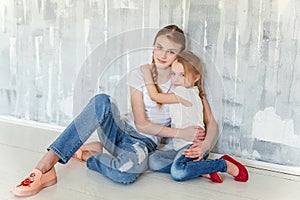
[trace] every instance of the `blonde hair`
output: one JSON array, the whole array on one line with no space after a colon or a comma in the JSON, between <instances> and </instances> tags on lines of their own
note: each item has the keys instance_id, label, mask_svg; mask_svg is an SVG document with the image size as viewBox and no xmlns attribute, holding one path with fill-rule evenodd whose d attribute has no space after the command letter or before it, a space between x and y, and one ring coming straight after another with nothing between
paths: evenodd
<instances>
[{"instance_id":1,"label":"blonde hair","mask_svg":"<svg viewBox=\"0 0 300 200\"><path fill-rule=\"evenodd\" d=\"M194 86L197 86L199 90L199 95L202 100L205 96L204 90L203 87L204 66L204 65L201 59L193 53L190 51L183 51L177 55L177 62L181 63L184 69L184 74L186 79L187 78L190 82L194 82L196 74L197 75L198 75L201 77L195 82Z\"/></svg>"}]
</instances>

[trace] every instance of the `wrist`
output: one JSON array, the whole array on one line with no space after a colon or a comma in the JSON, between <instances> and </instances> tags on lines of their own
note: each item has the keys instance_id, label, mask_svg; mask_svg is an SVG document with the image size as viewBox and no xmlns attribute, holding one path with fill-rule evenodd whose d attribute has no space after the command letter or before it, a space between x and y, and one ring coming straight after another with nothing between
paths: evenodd
<instances>
[{"instance_id":1,"label":"wrist","mask_svg":"<svg viewBox=\"0 0 300 200\"><path fill-rule=\"evenodd\" d=\"M183 139L180 137L180 133L181 129L177 128L173 128L174 131L173 138L178 139Z\"/></svg>"},{"instance_id":2,"label":"wrist","mask_svg":"<svg viewBox=\"0 0 300 200\"><path fill-rule=\"evenodd\" d=\"M203 150L206 152L206 151L210 150L210 145L206 143L208 142L203 142L202 145Z\"/></svg>"}]
</instances>

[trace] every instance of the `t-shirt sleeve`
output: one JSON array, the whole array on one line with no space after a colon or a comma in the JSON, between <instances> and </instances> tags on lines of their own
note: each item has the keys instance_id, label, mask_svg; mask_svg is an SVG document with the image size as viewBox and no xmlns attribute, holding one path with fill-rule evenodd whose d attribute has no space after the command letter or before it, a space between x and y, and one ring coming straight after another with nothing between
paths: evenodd
<instances>
[{"instance_id":1,"label":"t-shirt sleeve","mask_svg":"<svg viewBox=\"0 0 300 200\"><path fill-rule=\"evenodd\" d=\"M188 89L184 88L186 87L181 86L177 86L177 87L173 89L173 92L175 95L180 97L183 98L183 99L188 101L187 96L188 98L189 92L188 94Z\"/></svg>"},{"instance_id":2,"label":"t-shirt sleeve","mask_svg":"<svg viewBox=\"0 0 300 200\"><path fill-rule=\"evenodd\" d=\"M145 85L144 82L143 76L141 71L140 71L139 68L135 69L128 74L127 79L127 85L136 89L140 91L142 91L142 87Z\"/></svg>"}]
</instances>

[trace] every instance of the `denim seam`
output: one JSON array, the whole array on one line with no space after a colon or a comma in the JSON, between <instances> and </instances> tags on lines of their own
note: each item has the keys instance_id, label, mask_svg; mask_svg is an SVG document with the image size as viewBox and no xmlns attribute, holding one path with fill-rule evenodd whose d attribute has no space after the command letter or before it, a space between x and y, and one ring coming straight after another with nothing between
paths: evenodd
<instances>
[{"instance_id":1,"label":"denim seam","mask_svg":"<svg viewBox=\"0 0 300 200\"><path fill-rule=\"evenodd\" d=\"M48 149L53 151L60 159L60 161L58 162L65 164L67 163L67 158L64 156L63 155L58 149L53 146L50 146Z\"/></svg>"}]
</instances>

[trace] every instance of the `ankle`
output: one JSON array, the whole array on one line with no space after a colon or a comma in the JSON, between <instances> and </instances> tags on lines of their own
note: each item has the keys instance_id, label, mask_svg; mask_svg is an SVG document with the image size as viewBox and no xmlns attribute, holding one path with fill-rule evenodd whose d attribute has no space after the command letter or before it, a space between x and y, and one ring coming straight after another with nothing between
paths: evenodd
<instances>
[{"instance_id":1,"label":"ankle","mask_svg":"<svg viewBox=\"0 0 300 200\"><path fill-rule=\"evenodd\" d=\"M47 173L49 171L53 168L55 164L53 163L46 162L42 161L40 161L35 168L41 171L43 175L44 174Z\"/></svg>"},{"instance_id":2,"label":"ankle","mask_svg":"<svg viewBox=\"0 0 300 200\"><path fill-rule=\"evenodd\" d=\"M44 174L50 170L52 168L45 167L47 166L40 163L35 167L35 168L41 171L42 173L43 174Z\"/></svg>"},{"instance_id":3,"label":"ankle","mask_svg":"<svg viewBox=\"0 0 300 200\"><path fill-rule=\"evenodd\" d=\"M203 174L200 176L210 179L212 177L208 174Z\"/></svg>"}]
</instances>

